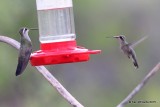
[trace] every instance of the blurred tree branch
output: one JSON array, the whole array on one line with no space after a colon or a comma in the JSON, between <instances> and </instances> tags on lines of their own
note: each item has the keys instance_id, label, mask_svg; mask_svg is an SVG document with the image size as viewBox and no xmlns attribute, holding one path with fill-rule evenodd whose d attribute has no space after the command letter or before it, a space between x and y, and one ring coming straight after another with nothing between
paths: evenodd
<instances>
[{"instance_id":1,"label":"blurred tree branch","mask_svg":"<svg viewBox=\"0 0 160 107\"><path fill-rule=\"evenodd\" d=\"M50 84L65 98L73 107L85 107L77 101L61 84L59 82L44 66L36 66L37 69ZM128 104L129 101L142 89L149 80L150 78L154 76L154 74L160 70L160 61L145 77L133 90L121 103L116 106L119 107L123 107L127 104ZM13 39L5 36L0 36L0 42L2 42L6 43L10 45L18 50L19 50L20 46L20 43Z\"/></svg>"},{"instance_id":2,"label":"blurred tree branch","mask_svg":"<svg viewBox=\"0 0 160 107\"><path fill-rule=\"evenodd\" d=\"M145 76L145 77L132 91L119 105L116 106L119 107L123 107L137 94L145 85L149 80L150 78L154 76L154 74L160 70L160 62Z\"/></svg>"},{"instance_id":3,"label":"blurred tree branch","mask_svg":"<svg viewBox=\"0 0 160 107\"><path fill-rule=\"evenodd\" d=\"M69 92L65 89L55 77L43 66L36 66L37 69L50 84L58 91L61 95L62 96L74 107L85 107L77 101ZM10 45L18 50L19 50L20 46L20 43L13 39L5 36L0 36L0 42L2 42L6 43Z\"/></svg>"}]
</instances>

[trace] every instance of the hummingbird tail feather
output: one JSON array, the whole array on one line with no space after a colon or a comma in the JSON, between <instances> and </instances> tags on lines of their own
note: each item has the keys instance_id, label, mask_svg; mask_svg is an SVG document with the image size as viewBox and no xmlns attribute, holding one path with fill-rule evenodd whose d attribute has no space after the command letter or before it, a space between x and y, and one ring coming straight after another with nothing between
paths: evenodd
<instances>
[{"instance_id":1,"label":"hummingbird tail feather","mask_svg":"<svg viewBox=\"0 0 160 107\"><path fill-rule=\"evenodd\" d=\"M137 62L138 61L133 61L133 63L137 70L138 67L139 69L139 66Z\"/></svg>"},{"instance_id":2,"label":"hummingbird tail feather","mask_svg":"<svg viewBox=\"0 0 160 107\"><path fill-rule=\"evenodd\" d=\"M136 69L140 67L139 66L138 63L134 54L132 54L132 60L134 65Z\"/></svg>"},{"instance_id":3,"label":"hummingbird tail feather","mask_svg":"<svg viewBox=\"0 0 160 107\"><path fill-rule=\"evenodd\" d=\"M128 55L129 60L131 58L134 65L136 69L140 67L139 66L135 56L135 54L131 54L131 56Z\"/></svg>"},{"instance_id":4,"label":"hummingbird tail feather","mask_svg":"<svg viewBox=\"0 0 160 107\"><path fill-rule=\"evenodd\" d=\"M18 63L15 75L17 76L21 74L23 71L23 63Z\"/></svg>"},{"instance_id":5,"label":"hummingbird tail feather","mask_svg":"<svg viewBox=\"0 0 160 107\"><path fill-rule=\"evenodd\" d=\"M140 68L139 67L136 57L136 55L135 51L131 48L131 52L130 53L132 61L136 69Z\"/></svg>"},{"instance_id":6,"label":"hummingbird tail feather","mask_svg":"<svg viewBox=\"0 0 160 107\"><path fill-rule=\"evenodd\" d=\"M22 74L22 73L26 68L28 64L29 60L27 59L26 61L20 62L19 61L17 68L15 76L16 75L17 76L21 74Z\"/></svg>"}]
</instances>

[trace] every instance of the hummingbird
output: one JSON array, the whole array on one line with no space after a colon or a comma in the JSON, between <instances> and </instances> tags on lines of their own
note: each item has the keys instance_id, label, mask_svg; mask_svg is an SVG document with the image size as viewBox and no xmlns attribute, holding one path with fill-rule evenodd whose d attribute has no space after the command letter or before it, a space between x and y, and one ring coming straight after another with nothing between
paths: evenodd
<instances>
[{"instance_id":1,"label":"hummingbird","mask_svg":"<svg viewBox=\"0 0 160 107\"><path fill-rule=\"evenodd\" d=\"M113 38L117 38L118 39L120 44L120 48L123 52L124 54L128 56L129 59L132 59L132 61L136 69L139 68L138 62L137 61L136 54L134 50L134 47L138 45L136 44L138 44L147 38L147 36L145 36L136 42L134 43L129 43L126 41L126 37L124 35L121 35L117 36L113 36ZM111 37L106 37L109 38Z\"/></svg>"},{"instance_id":2,"label":"hummingbird","mask_svg":"<svg viewBox=\"0 0 160 107\"><path fill-rule=\"evenodd\" d=\"M18 61L18 63L15 75L18 76L19 75L24 71L28 64L32 50L32 45L31 40L28 34L29 30L37 30L33 28L34 29L31 29L24 27L20 29L19 32L21 36L20 47Z\"/></svg>"}]
</instances>

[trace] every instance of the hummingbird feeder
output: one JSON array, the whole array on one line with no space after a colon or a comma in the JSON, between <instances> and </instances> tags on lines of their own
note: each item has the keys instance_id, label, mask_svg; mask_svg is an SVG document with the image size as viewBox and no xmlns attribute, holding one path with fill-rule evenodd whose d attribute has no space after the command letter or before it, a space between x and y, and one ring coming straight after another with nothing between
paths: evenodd
<instances>
[{"instance_id":1,"label":"hummingbird feeder","mask_svg":"<svg viewBox=\"0 0 160 107\"><path fill-rule=\"evenodd\" d=\"M74 23L73 9L72 0L36 0L38 16L39 31L40 49L32 54L30 60L32 65L34 66L45 65L58 64L65 63L78 62L85 61L89 60L90 54L95 54L100 53L100 50L90 50L80 46L77 46L76 42L75 38L76 39Z\"/></svg>"}]
</instances>

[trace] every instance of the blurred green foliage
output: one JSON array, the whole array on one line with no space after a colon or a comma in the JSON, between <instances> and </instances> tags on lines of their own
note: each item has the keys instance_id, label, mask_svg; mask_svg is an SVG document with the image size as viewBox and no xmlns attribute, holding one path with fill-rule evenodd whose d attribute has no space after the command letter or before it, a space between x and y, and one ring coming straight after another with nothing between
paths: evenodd
<instances>
[{"instance_id":1,"label":"blurred green foliage","mask_svg":"<svg viewBox=\"0 0 160 107\"><path fill-rule=\"evenodd\" d=\"M160 51L158 48L160 37L160 30L159 32L160 25L159 21L160 15L159 13L160 9L160 2L157 0L136 0L132 1L122 0L80 0L73 0L76 32L78 45L93 49L101 49L103 53L91 56L91 60L87 62L46 66L51 72L64 86L68 91L86 107L114 107L123 100L142 79L156 64L160 59L159 55ZM14 75L17 64L18 52L11 47L1 42L0 47L0 107L54 107L71 107L48 83L36 70L35 68L29 65L26 70L21 76L17 77ZM12 1L8 0L3 0L0 4L0 34L8 36L19 41L20 37L18 33L19 28L24 26L29 27L38 27L37 21L36 0L16 0ZM124 34L129 42L133 42L146 35L150 36L146 41L142 43L135 49L140 67L139 69L135 70L132 63L119 49L119 45L117 40L104 38L108 36L120 35L118 34ZM134 101L142 100L147 101L155 101L158 103L148 104L128 104L127 107L160 107L159 81L160 81L158 74L147 84L133 100ZM34 50L39 50L38 32L29 32L33 43Z\"/></svg>"}]
</instances>

